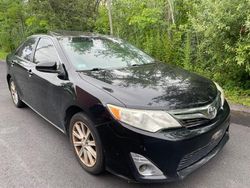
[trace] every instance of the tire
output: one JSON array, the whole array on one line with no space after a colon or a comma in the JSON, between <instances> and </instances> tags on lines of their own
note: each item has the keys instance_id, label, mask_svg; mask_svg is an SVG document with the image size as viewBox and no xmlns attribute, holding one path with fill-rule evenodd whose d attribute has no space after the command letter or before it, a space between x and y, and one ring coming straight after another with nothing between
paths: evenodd
<instances>
[{"instance_id":1,"label":"tire","mask_svg":"<svg viewBox=\"0 0 250 188\"><path fill-rule=\"evenodd\" d=\"M74 150L75 155L78 161L83 168L83 169L92 174L97 175L103 172L104 170L104 159L103 150L100 138L96 129L93 124L89 119L84 113L81 112L76 114L71 118L69 130L70 140L72 146Z\"/></svg>"},{"instance_id":2,"label":"tire","mask_svg":"<svg viewBox=\"0 0 250 188\"><path fill-rule=\"evenodd\" d=\"M10 78L9 83L9 88L12 100L14 104L17 108L21 108L24 107L24 104L21 100L19 96L18 91L17 91L15 82Z\"/></svg>"}]
</instances>

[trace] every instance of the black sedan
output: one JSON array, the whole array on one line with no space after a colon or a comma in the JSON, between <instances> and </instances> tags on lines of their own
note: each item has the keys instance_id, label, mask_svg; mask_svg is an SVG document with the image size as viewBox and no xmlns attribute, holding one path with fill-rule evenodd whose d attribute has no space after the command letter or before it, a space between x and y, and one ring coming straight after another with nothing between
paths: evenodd
<instances>
[{"instance_id":1,"label":"black sedan","mask_svg":"<svg viewBox=\"0 0 250 188\"><path fill-rule=\"evenodd\" d=\"M229 139L229 124L230 110L227 102L224 98L223 91L219 85L206 78L168 64L159 62L130 44L117 38L95 34L89 34L74 32L52 32L47 35L33 35L24 42L11 54L7 58L7 73L6 77L14 104L18 107L28 106L61 131L69 136L72 147L81 166L91 174L101 174L105 169L121 177L138 182L152 182L173 181L183 178L215 156L222 148Z\"/></svg>"}]
</instances>

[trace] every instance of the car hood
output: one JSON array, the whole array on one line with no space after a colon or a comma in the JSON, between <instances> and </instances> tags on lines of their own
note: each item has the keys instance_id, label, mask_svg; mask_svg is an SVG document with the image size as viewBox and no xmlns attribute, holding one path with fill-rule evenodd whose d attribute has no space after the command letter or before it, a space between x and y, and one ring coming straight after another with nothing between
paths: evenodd
<instances>
[{"instance_id":1,"label":"car hood","mask_svg":"<svg viewBox=\"0 0 250 188\"><path fill-rule=\"evenodd\" d=\"M88 71L79 73L84 80L109 93L114 97L122 102L126 106L131 108L148 109L155 109L168 110L188 108L202 106L213 102L217 94L217 90L215 84L210 80L198 75L165 63L155 63L153 64L149 64L126 68L109 70L93 71Z\"/></svg>"}]
</instances>

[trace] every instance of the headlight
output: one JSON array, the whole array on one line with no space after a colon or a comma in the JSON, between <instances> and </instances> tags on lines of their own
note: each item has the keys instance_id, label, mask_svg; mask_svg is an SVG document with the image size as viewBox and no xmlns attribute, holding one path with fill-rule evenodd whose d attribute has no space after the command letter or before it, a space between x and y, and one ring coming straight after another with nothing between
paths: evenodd
<instances>
[{"instance_id":1,"label":"headlight","mask_svg":"<svg viewBox=\"0 0 250 188\"><path fill-rule=\"evenodd\" d=\"M225 98L225 97L223 89L215 82L214 82L217 88L220 92L221 103L221 107L222 109L224 104Z\"/></svg>"},{"instance_id":2,"label":"headlight","mask_svg":"<svg viewBox=\"0 0 250 188\"><path fill-rule=\"evenodd\" d=\"M172 128L181 127L181 126L178 121L166 112L164 111L144 110L130 109L116 106L108 104L108 108L110 112L116 120L118 120L136 128L144 130L151 132L156 132L162 129Z\"/></svg>"}]
</instances>

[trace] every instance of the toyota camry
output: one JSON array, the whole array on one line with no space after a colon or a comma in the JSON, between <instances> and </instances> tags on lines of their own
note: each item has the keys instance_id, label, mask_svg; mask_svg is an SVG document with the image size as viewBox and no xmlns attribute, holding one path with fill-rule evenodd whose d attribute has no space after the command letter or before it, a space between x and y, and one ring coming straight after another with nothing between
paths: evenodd
<instances>
[{"instance_id":1,"label":"toyota camry","mask_svg":"<svg viewBox=\"0 0 250 188\"><path fill-rule=\"evenodd\" d=\"M173 181L182 179L214 157L223 147L229 138L230 110L222 89L218 84L204 77L182 69L170 64L159 62L134 46L118 38L96 34L75 32L52 32L48 34L35 35L28 37L17 49L7 56L7 71L6 78L14 105L19 108L27 105L38 114L68 136L76 157L83 169L92 174L99 174L105 170L132 181L143 182L154 182Z\"/></svg>"}]
</instances>

